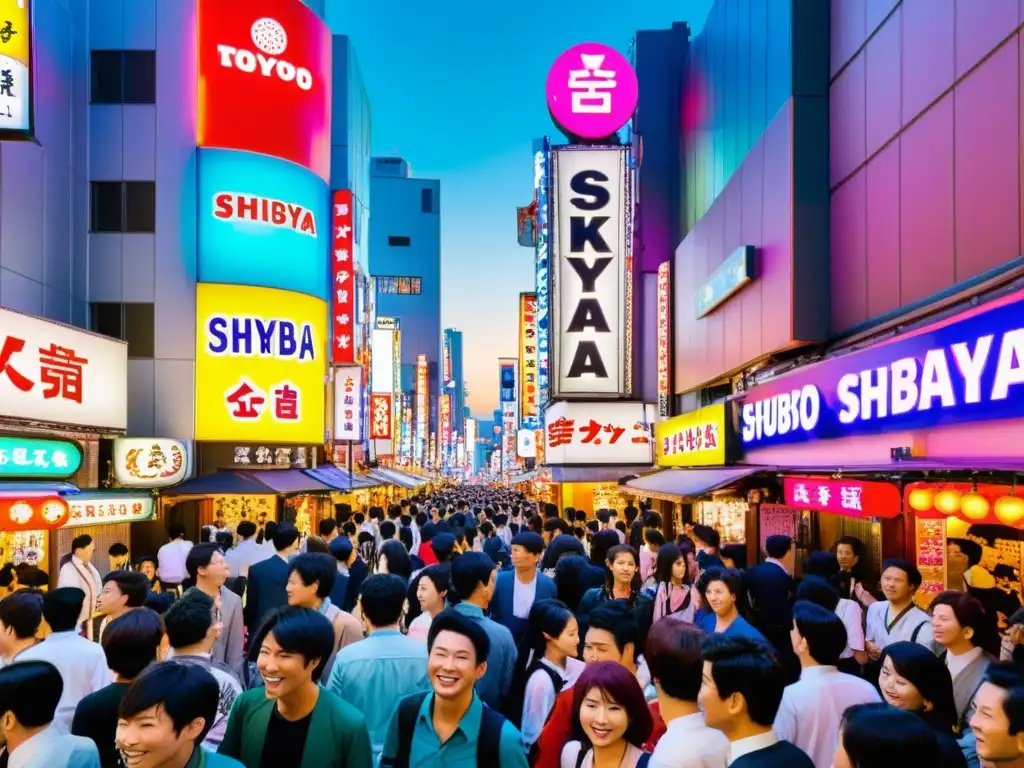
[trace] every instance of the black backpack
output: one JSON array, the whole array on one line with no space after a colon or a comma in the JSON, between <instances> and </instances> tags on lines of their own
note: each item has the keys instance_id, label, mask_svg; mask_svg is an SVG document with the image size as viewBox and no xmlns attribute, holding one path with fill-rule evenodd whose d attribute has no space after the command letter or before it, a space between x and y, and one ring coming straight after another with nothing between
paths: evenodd
<instances>
[{"instance_id":1,"label":"black backpack","mask_svg":"<svg viewBox=\"0 0 1024 768\"><path fill-rule=\"evenodd\" d=\"M559 673L536 657L525 671L521 685L516 686L516 690L510 691L502 707L502 713L508 721L521 730L526 685L535 671L541 670L549 677L556 697L564 687L565 682Z\"/></svg>"},{"instance_id":2,"label":"black backpack","mask_svg":"<svg viewBox=\"0 0 1024 768\"><path fill-rule=\"evenodd\" d=\"M398 752L394 758L382 757L381 768L408 768L413 738L418 714L429 692L425 692L404 698L398 706ZM492 768L500 768L500 746L502 730L506 721L504 717L481 702L483 708L480 729L477 742L477 765Z\"/></svg>"}]
</instances>

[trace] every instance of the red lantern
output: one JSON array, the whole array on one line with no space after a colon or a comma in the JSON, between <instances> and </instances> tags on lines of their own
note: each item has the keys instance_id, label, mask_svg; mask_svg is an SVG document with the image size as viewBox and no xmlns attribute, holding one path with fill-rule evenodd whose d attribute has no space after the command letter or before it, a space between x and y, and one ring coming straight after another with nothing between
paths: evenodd
<instances>
[{"instance_id":1,"label":"red lantern","mask_svg":"<svg viewBox=\"0 0 1024 768\"><path fill-rule=\"evenodd\" d=\"M0 496L0 531L13 532L36 530L52 530L60 528L66 524L69 518L70 512L67 502L60 496L50 493L31 492L21 493L3 492Z\"/></svg>"}]
</instances>

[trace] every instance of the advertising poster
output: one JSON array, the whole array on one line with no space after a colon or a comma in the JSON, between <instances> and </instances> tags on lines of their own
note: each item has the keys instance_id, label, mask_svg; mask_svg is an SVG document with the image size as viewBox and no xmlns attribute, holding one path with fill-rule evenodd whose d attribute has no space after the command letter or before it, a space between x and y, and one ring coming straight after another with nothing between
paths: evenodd
<instances>
[{"instance_id":1,"label":"advertising poster","mask_svg":"<svg viewBox=\"0 0 1024 768\"><path fill-rule=\"evenodd\" d=\"M332 345L332 358L335 363L352 364L357 363L356 334L356 274L353 256L353 225L352 194L350 190L340 190L333 193L333 221L332 236L333 244L330 260L331 265Z\"/></svg>"},{"instance_id":2,"label":"advertising poster","mask_svg":"<svg viewBox=\"0 0 1024 768\"><path fill-rule=\"evenodd\" d=\"M535 293L521 293L519 309L519 350L520 392L519 397L521 422L524 428L534 428L539 425L538 387L537 312L537 297Z\"/></svg>"},{"instance_id":3,"label":"advertising poster","mask_svg":"<svg viewBox=\"0 0 1024 768\"><path fill-rule=\"evenodd\" d=\"M549 391L548 371L549 361L549 267L548 244L549 237L548 216L548 162L550 151L550 144L547 137L534 144L534 187L537 206L537 220L535 262L535 287L537 299L537 316L538 402L541 407L547 403Z\"/></svg>"},{"instance_id":4,"label":"advertising poster","mask_svg":"<svg viewBox=\"0 0 1024 768\"><path fill-rule=\"evenodd\" d=\"M605 464L640 465L652 465L654 456L654 436L652 426L656 418L656 409L653 404L634 402L563 402L552 403L545 409L545 462L549 465Z\"/></svg>"},{"instance_id":5,"label":"advertising poster","mask_svg":"<svg viewBox=\"0 0 1024 768\"><path fill-rule=\"evenodd\" d=\"M657 371L659 416L664 418L670 416L671 390L671 328L672 322L671 299L671 261L666 261L659 265L657 279Z\"/></svg>"},{"instance_id":6,"label":"advertising poster","mask_svg":"<svg viewBox=\"0 0 1024 768\"><path fill-rule=\"evenodd\" d=\"M33 8L36 0L0 0L0 138L23 138L33 135L33 98L34 94L33 79Z\"/></svg>"},{"instance_id":7,"label":"advertising poster","mask_svg":"<svg viewBox=\"0 0 1024 768\"><path fill-rule=\"evenodd\" d=\"M335 420L334 437L336 441L345 441L358 442L362 440L363 369L359 366L343 366L334 370L334 414Z\"/></svg>"}]
</instances>

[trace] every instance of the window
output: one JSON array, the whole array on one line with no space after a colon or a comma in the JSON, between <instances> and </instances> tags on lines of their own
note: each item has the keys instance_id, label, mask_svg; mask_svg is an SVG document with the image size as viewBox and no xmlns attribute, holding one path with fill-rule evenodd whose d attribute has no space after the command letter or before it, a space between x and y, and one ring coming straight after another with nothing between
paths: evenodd
<instances>
[{"instance_id":1,"label":"window","mask_svg":"<svg viewBox=\"0 0 1024 768\"><path fill-rule=\"evenodd\" d=\"M96 50L91 52L91 87L90 92L92 104L154 104L156 99L156 51L122 51Z\"/></svg>"},{"instance_id":2,"label":"window","mask_svg":"<svg viewBox=\"0 0 1024 768\"><path fill-rule=\"evenodd\" d=\"M91 308L91 329L102 335L128 342L128 358L150 359L154 358L155 338L154 304L149 303L92 303Z\"/></svg>"},{"instance_id":3,"label":"window","mask_svg":"<svg viewBox=\"0 0 1024 768\"><path fill-rule=\"evenodd\" d=\"M433 198L432 189L426 188L421 190L421 211L424 213L433 213Z\"/></svg>"},{"instance_id":4,"label":"window","mask_svg":"<svg viewBox=\"0 0 1024 768\"><path fill-rule=\"evenodd\" d=\"M396 247L407 247L411 245L411 239L407 236L388 236L388 245Z\"/></svg>"},{"instance_id":5,"label":"window","mask_svg":"<svg viewBox=\"0 0 1024 768\"><path fill-rule=\"evenodd\" d=\"M384 276L376 278L378 293L383 294L417 295L421 294L421 277L406 277Z\"/></svg>"},{"instance_id":6,"label":"window","mask_svg":"<svg viewBox=\"0 0 1024 768\"><path fill-rule=\"evenodd\" d=\"M155 233L155 182L143 181L124 182L118 181L91 182L91 231L99 233Z\"/></svg>"}]
</instances>

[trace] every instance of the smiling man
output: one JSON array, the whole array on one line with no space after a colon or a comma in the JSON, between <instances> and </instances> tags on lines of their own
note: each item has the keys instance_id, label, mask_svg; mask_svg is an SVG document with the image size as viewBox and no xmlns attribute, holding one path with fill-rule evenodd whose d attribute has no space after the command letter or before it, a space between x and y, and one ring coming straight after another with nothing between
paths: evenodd
<instances>
[{"instance_id":1,"label":"smiling man","mask_svg":"<svg viewBox=\"0 0 1024 768\"><path fill-rule=\"evenodd\" d=\"M971 734L976 741L977 756L985 768L992 766L999 768L1024 768L1024 669L1012 662L1002 662L988 667L985 679L975 695L975 710L970 721Z\"/></svg>"},{"instance_id":2,"label":"smiling man","mask_svg":"<svg viewBox=\"0 0 1024 768\"><path fill-rule=\"evenodd\" d=\"M434 617L428 637L427 672L433 691L409 696L402 701L389 726L381 761L382 768L425 768L441 764L448 768L526 768L527 763L519 731L499 714L482 702L473 688L486 672L491 640L481 624L451 608Z\"/></svg>"}]
</instances>

